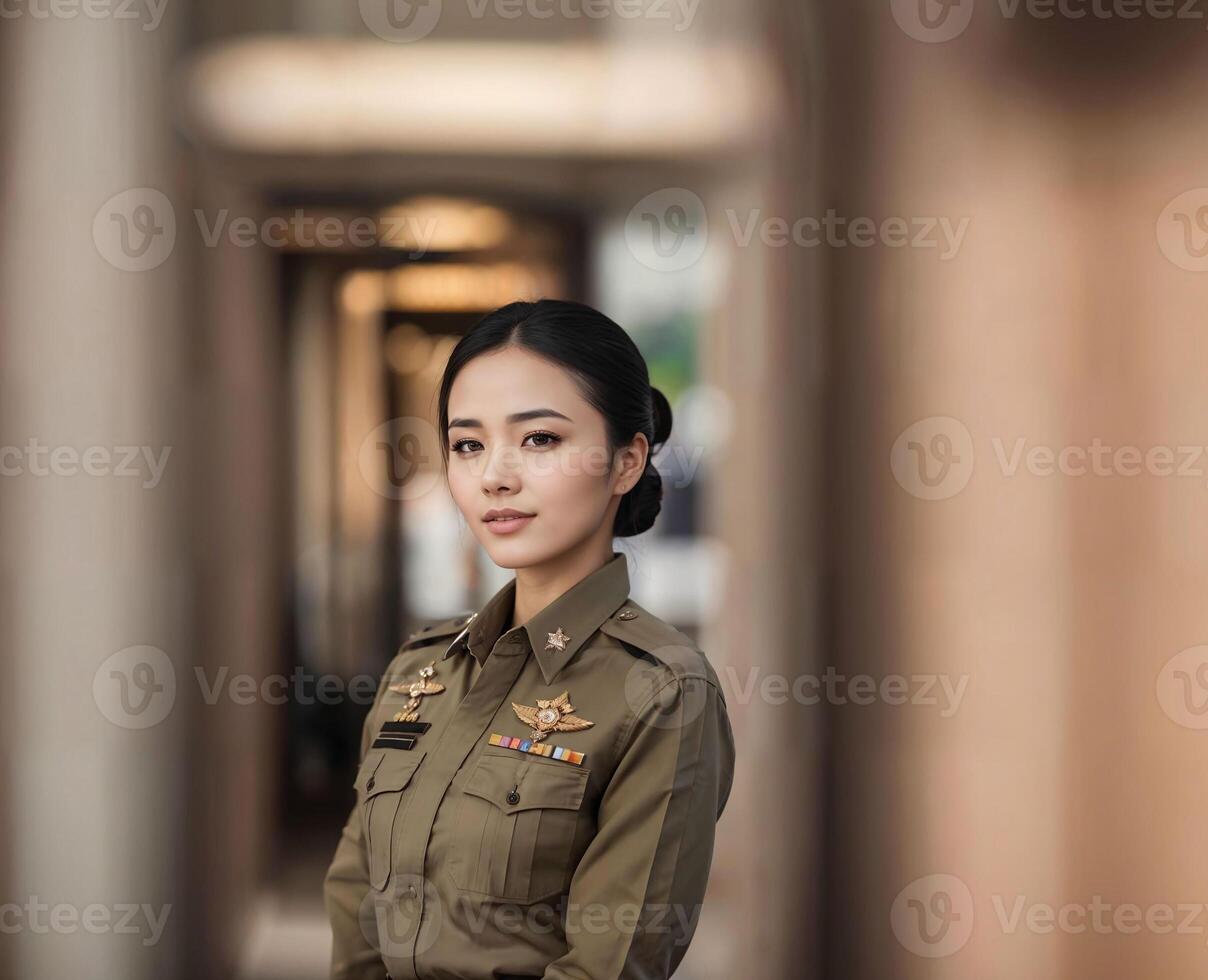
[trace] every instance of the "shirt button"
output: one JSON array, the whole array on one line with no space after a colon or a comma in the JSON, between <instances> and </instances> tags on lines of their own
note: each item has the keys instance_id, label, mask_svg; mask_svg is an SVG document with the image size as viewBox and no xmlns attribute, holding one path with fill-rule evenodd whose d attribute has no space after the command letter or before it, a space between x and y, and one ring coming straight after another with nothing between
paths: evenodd
<instances>
[{"instance_id":1,"label":"shirt button","mask_svg":"<svg viewBox=\"0 0 1208 980\"><path fill-rule=\"evenodd\" d=\"M510 805L516 805L520 800L520 795L514 790L507 793L506 802Z\"/></svg>"},{"instance_id":2,"label":"shirt button","mask_svg":"<svg viewBox=\"0 0 1208 980\"><path fill-rule=\"evenodd\" d=\"M368 781L366 785L368 790L372 790L375 785L375 777L371 777Z\"/></svg>"},{"instance_id":3,"label":"shirt button","mask_svg":"<svg viewBox=\"0 0 1208 980\"><path fill-rule=\"evenodd\" d=\"M417 894L416 889L414 885L408 885L408 894L410 898L415 898Z\"/></svg>"}]
</instances>

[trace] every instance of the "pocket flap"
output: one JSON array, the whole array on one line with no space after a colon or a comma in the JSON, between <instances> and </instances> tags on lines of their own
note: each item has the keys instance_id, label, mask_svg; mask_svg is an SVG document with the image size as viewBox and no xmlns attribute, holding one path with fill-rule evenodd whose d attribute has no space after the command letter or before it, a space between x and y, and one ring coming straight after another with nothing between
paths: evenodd
<instances>
[{"instance_id":1,"label":"pocket flap","mask_svg":"<svg viewBox=\"0 0 1208 980\"><path fill-rule=\"evenodd\" d=\"M521 757L516 759L484 753L473 769L463 789L465 793L485 799L509 814L531 808L557 808L578 810L581 805L590 771L567 763L539 762ZM514 790L517 796L509 798Z\"/></svg>"},{"instance_id":2,"label":"pocket flap","mask_svg":"<svg viewBox=\"0 0 1208 980\"><path fill-rule=\"evenodd\" d=\"M395 750L377 749L367 754L357 776L355 786L359 795L366 799L383 792L396 792L405 788L421 763L423 755L416 756Z\"/></svg>"}]
</instances>

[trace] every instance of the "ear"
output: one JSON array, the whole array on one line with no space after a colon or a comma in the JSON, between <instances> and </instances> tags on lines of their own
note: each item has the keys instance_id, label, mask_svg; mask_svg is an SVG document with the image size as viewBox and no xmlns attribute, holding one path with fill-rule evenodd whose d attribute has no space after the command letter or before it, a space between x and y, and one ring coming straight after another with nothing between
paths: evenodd
<instances>
[{"instance_id":1,"label":"ear","mask_svg":"<svg viewBox=\"0 0 1208 980\"><path fill-rule=\"evenodd\" d=\"M646 436L639 431L629 443L619 448L614 455L614 494L620 496L632 489L640 479L645 469L649 453L649 442Z\"/></svg>"}]
</instances>

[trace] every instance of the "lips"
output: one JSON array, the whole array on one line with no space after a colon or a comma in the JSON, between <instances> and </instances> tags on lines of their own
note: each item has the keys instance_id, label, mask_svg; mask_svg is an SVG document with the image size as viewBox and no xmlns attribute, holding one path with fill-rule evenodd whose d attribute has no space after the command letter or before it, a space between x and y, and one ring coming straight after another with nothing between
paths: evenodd
<instances>
[{"instance_id":1,"label":"lips","mask_svg":"<svg viewBox=\"0 0 1208 980\"><path fill-rule=\"evenodd\" d=\"M495 510L490 510L482 517L488 531L495 535L504 535L518 532L529 525L536 516L510 508Z\"/></svg>"},{"instance_id":2,"label":"lips","mask_svg":"<svg viewBox=\"0 0 1208 980\"><path fill-rule=\"evenodd\" d=\"M485 522L506 521L536 516L535 515L509 508L503 509L494 509L490 510L484 514L483 519Z\"/></svg>"}]
</instances>

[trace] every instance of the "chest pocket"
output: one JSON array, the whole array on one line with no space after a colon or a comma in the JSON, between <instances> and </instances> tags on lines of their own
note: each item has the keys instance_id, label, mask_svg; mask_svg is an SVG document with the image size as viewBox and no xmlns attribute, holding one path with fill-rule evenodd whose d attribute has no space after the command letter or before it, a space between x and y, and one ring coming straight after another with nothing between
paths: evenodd
<instances>
[{"instance_id":1,"label":"chest pocket","mask_svg":"<svg viewBox=\"0 0 1208 980\"><path fill-rule=\"evenodd\" d=\"M462 788L456 814L450 872L459 890L487 898L526 905L562 892L569 878L569 860L589 773L585 768L559 762L537 761L511 751L498 755L488 750L477 760Z\"/></svg>"},{"instance_id":2,"label":"chest pocket","mask_svg":"<svg viewBox=\"0 0 1208 980\"><path fill-rule=\"evenodd\" d=\"M373 749L366 754L355 783L362 824L362 833L367 853L370 883L378 891L385 889L393 863L397 856L398 838L402 830L407 807L413 794L407 790L423 760L423 753L417 757L408 752L390 749Z\"/></svg>"}]
</instances>

